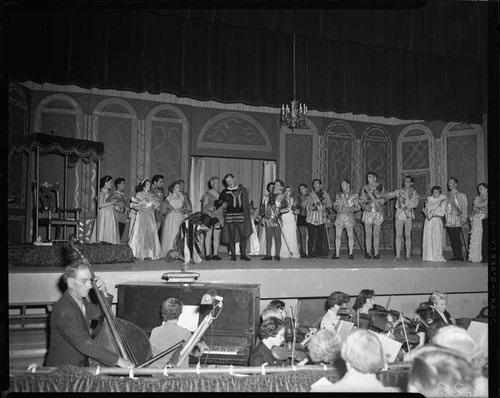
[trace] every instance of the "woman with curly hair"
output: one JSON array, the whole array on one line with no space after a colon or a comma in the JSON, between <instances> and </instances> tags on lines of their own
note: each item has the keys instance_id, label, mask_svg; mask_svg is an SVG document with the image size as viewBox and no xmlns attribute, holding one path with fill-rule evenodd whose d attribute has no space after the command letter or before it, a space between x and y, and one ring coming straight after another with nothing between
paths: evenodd
<instances>
[{"instance_id":1,"label":"woman with curly hair","mask_svg":"<svg viewBox=\"0 0 500 398\"><path fill-rule=\"evenodd\" d=\"M132 223L130 236L128 244L132 249L134 256L139 259L154 260L159 259L161 250L160 244L156 227L155 216L154 210L159 207L159 203L156 199L150 192L151 184L148 179L144 179L136 188L136 196L131 199L131 208L135 210L136 214Z\"/></svg>"},{"instance_id":2,"label":"woman with curly hair","mask_svg":"<svg viewBox=\"0 0 500 398\"><path fill-rule=\"evenodd\" d=\"M279 346L284 342L285 324L282 320L275 317L270 317L263 321L258 331L258 336L261 340L253 352L250 358L250 366L260 366L266 363L270 366L283 366L286 364L286 360L276 359L272 353L272 347Z\"/></svg>"},{"instance_id":3,"label":"woman with curly hair","mask_svg":"<svg viewBox=\"0 0 500 398\"><path fill-rule=\"evenodd\" d=\"M168 187L169 193L162 204L162 213L164 214L168 212L163 222L161 238L161 258L167 258L168 252L174 248L174 242L179 230L179 227L186 217L186 211L187 211L185 195L181 192L181 184L179 181L175 181Z\"/></svg>"},{"instance_id":4,"label":"woman with curly hair","mask_svg":"<svg viewBox=\"0 0 500 398\"><path fill-rule=\"evenodd\" d=\"M112 196L113 178L109 175L105 175L100 180L100 190L98 198L98 222L94 224L94 226L90 241L91 243L106 242L116 244L120 243L118 223L114 209L114 205L118 200Z\"/></svg>"}]
</instances>

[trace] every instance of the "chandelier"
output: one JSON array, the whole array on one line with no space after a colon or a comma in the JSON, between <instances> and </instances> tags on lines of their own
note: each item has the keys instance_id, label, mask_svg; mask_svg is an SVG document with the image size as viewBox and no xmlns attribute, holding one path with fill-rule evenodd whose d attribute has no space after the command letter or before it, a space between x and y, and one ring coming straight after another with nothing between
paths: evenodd
<instances>
[{"instance_id":1,"label":"chandelier","mask_svg":"<svg viewBox=\"0 0 500 398\"><path fill-rule=\"evenodd\" d=\"M294 33L293 40L293 99L290 103L290 105L286 104L281 106L281 122L286 125L292 130L305 124L307 117L307 106L303 103L299 103L296 99L296 79L295 72L296 74L295 57L295 35Z\"/></svg>"}]
</instances>

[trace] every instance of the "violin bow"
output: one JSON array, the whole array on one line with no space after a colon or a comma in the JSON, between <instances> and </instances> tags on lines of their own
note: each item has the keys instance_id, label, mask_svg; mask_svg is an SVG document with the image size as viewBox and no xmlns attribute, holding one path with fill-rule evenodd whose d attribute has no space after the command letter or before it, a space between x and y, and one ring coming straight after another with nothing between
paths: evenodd
<instances>
[{"instance_id":1,"label":"violin bow","mask_svg":"<svg viewBox=\"0 0 500 398\"><path fill-rule=\"evenodd\" d=\"M411 358L413 359L413 357L408 339L407 333L403 316L403 314L404 313L400 312L400 318L402 325L405 337L406 345L407 343L408 351L409 353Z\"/></svg>"},{"instance_id":2,"label":"violin bow","mask_svg":"<svg viewBox=\"0 0 500 398\"><path fill-rule=\"evenodd\" d=\"M388 300L387 304L385 308L387 309L385 310L389 310L389 305L393 296L393 293L391 293L391 295Z\"/></svg>"},{"instance_id":3,"label":"violin bow","mask_svg":"<svg viewBox=\"0 0 500 398\"><path fill-rule=\"evenodd\" d=\"M292 321L293 325L292 330L293 335L292 338L292 344L291 361L292 366L294 362L295 352L296 339L297 325L297 321L294 315L293 307L291 306L290 306ZM297 307L297 317L299 310L300 306L300 302L298 302Z\"/></svg>"}]
</instances>

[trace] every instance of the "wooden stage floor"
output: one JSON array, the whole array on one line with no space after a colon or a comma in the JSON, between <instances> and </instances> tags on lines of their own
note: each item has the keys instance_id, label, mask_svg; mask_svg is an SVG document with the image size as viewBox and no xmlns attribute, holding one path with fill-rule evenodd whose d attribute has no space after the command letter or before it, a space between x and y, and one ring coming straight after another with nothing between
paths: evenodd
<instances>
[{"instance_id":1,"label":"wooden stage floor","mask_svg":"<svg viewBox=\"0 0 500 398\"><path fill-rule=\"evenodd\" d=\"M477 316L478 309L487 305L488 273L488 265L481 263L459 262L435 263L431 262L422 262L420 256L413 257L411 261L393 261L392 253L381 251L381 261L364 259L361 251L355 252L355 259L350 261L342 251L340 260L326 259L281 259L281 261L261 261L262 256L251 256L251 261L241 261L231 262L226 253L221 254L222 261L204 261L198 264L189 264L188 270L199 274L198 282L209 283L253 283L260 284L260 296L263 303L270 299L324 301L332 291L338 290L343 291L354 297L362 289L373 289L376 293L379 303L384 305L388 297L393 296L391 303L413 311L412 304L417 301L424 301L434 289L450 294L449 307L452 314L455 306L461 312L460 316ZM44 302L56 302L61 295L60 280L63 271L63 267L27 267L17 266L9 269L9 303ZM162 275L167 272L180 271L182 263L178 260L171 262L157 261L136 261L132 263L94 264L94 270L105 282L110 293L116 297L115 285L129 281L162 282Z\"/></svg>"}]
</instances>

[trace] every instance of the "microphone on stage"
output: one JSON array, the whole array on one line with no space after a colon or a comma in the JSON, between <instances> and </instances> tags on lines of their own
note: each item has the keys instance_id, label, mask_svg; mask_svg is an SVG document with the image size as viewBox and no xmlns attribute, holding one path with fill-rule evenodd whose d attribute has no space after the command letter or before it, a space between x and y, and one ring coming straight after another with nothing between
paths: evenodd
<instances>
[{"instance_id":1,"label":"microphone on stage","mask_svg":"<svg viewBox=\"0 0 500 398\"><path fill-rule=\"evenodd\" d=\"M220 302L223 300L223 297L217 295L217 291L215 289L211 289L205 294L204 294L201 300L201 304L204 305L204 304L209 305L210 305L214 304L214 300L216 300Z\"/></svg>"}]
</instances>

